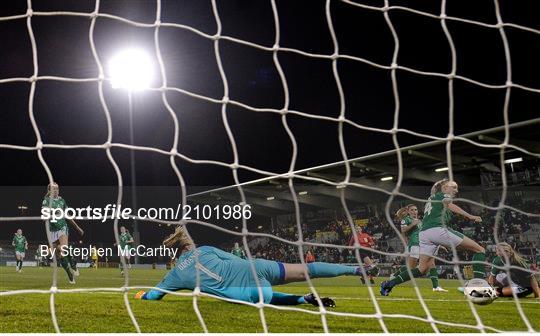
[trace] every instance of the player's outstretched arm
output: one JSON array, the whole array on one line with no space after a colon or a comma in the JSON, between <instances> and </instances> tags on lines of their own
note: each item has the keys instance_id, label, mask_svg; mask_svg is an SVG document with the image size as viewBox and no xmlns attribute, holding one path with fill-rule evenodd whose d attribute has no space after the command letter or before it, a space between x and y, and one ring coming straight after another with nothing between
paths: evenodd
<instances>
[{"instance_id":1,"label":"player's outstretched arm","mask_svg":"<svg viewBox=\"0 0 540 336\"><path fill-rule=\"evenodd\" d=\"M447 208L451 211L455 213L463 216L467 218L476 222L482 222L482 218L479 216L472 215L467 212L460 207L456 205L453 203L445 203Z\"/></svg>"},{"instance_id":2,"label":"player's outstretched arm","mask_svg":"<svg viewBox=\"0 0 540 336\"><path fill-rule=\"evenodd\" d=\"M72 225L77 231L81 236L84 235L84 230L82 230L82 228L78 226L78 224L72 219L68 219L69 221Z\"/></svg>"}]
</instances>

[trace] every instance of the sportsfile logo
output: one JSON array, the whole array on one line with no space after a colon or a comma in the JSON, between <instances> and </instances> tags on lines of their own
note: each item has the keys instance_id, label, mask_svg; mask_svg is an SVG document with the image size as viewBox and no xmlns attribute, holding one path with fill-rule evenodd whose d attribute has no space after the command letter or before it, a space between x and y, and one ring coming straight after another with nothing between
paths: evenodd
<instances>
[{"instance_id":1,"label":"sportsfile logo","mask_svg":"<svg viewBox=\"0 0 540 336\"><path fill-rule=\"evenodd\" d=\"M179 204L176 208L169 207L149 208L140 208L135 211L131 208L115 204L108 204L104 207L93 207L89 206L81 208L74 208L68 207L64 209L60 208L52 208L44 206L41 210L41 218L55 223L61 220L99 220L104 223L107 219L113 219L124 220L134 218L156 220L209 220L250 219L252 215L251 210L251 205L247 204L225 205L218 205L214 206L206 205L183 205Z\"/></svg>"}]
</instances>

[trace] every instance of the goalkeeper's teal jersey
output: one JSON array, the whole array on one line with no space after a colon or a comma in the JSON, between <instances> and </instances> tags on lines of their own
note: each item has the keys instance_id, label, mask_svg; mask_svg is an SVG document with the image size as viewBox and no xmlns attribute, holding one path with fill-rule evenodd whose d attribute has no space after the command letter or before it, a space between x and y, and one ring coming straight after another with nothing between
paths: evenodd
<instances>
[{"instance_id":1,"label":"goalkeeper's teal jersey","mask_svg":"<svg viewBox=\"0 0 540 336\"><path fill-rule=\"evenodd\" d=\"M216 248L208 246L203 246L190 251L183 253L177 261L176 265L156 287L170 291L175 291L183 289L193 290L196 286L196 273L199 269L200 279L200 291L226 298L255 303L259 301L259 296L257 286L251 270L251 262ZM282 263L260 259L254 259L253 262L265 302L269 303L272 298L272 286L283 282L285 271ZM166 294L156 290L152 290L145 294L145 299L154 300L160 299ZM195 261L197 257L199 264Z\"/></svg>"}]
</instances>

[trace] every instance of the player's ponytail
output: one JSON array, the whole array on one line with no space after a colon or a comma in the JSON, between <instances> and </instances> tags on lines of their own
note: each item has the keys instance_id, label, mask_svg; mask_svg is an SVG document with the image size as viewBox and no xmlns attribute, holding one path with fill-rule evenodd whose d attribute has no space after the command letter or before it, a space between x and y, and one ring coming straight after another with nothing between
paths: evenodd
<instances>
[{"instance_id":1,"label":"player's ponytail","mask_svg":"<svg viewBox=\"0 0 540 336\"><path fill-rule=\"evenodd\" d=\"M400 221L404 219L408 214L408 206L400 208L398 211L397 211L395 216L398 221Z\"/></svg>"},{"instance_id":2,"label":"player's ponytail","mask_svg":"<svg viewBox=\"0 0 540 336\"><path fill-rule=\"evenodd\" d=\"M432 196L439 192L441 192L442 188L445 184L449 182L449 180L445 178L445 179L440 180L436 182L435 183L432 187L431 190L431 194Z\"/></svg>"},{"instance_id":3,"label":"player's ponytail","mask_svg":"<svg viewBox=\"0 0 540 336\"><path fill-rule=\"evenodd\" d=\"M505 256L509 259L511 263L514 263L520 265L525 268L526 268L527 264L525 259L523 256L513 249L511 245L505 242L500 242L502 243L497 244L497 247L503 254Z\"/></svg>"}]
</instances>

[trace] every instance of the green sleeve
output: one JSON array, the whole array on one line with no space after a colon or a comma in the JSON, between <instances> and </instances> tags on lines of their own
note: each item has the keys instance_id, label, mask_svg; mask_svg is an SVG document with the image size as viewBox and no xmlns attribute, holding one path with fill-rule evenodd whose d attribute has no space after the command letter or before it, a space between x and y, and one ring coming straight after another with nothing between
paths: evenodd
<instances>
[{"instance_id":1,"label":"green sleeve","mask_svg":"<svg viewBox=\"0 0 540 336\"><path fill-rule=\"evenodd\" d=\"M494 258L492 262L493 265L491 269L491 275L495 276L498 272L502 270L500 267L503 267L504 265L501 258L498 256Z\"/></svg>"}]
</instances>

